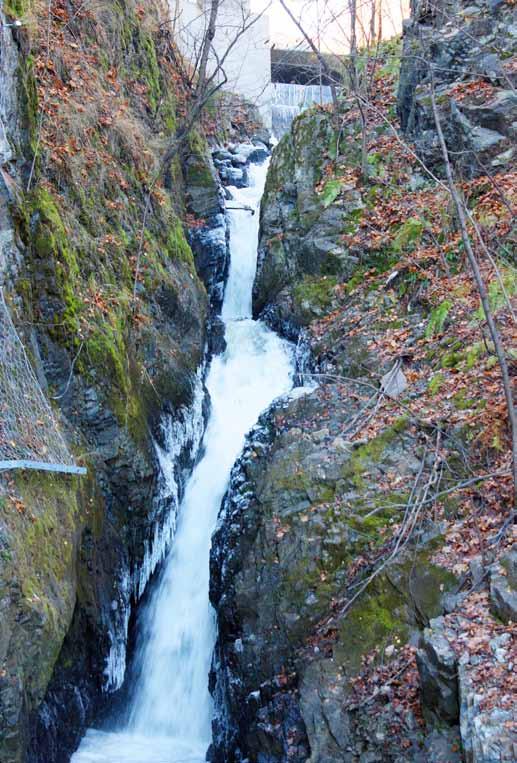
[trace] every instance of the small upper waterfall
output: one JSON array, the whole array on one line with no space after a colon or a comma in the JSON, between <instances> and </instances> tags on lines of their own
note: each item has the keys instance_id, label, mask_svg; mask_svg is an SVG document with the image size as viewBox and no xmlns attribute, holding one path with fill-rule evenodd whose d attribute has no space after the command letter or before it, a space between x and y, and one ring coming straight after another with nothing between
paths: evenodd
<instances>
[{"instance_id":1,"label":"small upper waterfall","mask_svg":"<svg viewBox=\"0 0 517 763\"><path fill-rule=\"evenodd\" d=\"M72 763L202 763L211 740L212 703L208 688L208 676L216 635L215 618L209 602L209 555L212 535L233 464L243 447L245 436L260 414L275 398L288 392L293 384L293 354L291 346L260 322L251 320L251 295L256 266L259 215L237 208L229 212L231 263L222 316L225 323L227 347L223 355L213 358L206 384L211 400L211 411L203 443L203 455L187 483L174 544L144 617L137 657L138 679L126 727L107 731L89 729ZM232 191L236 206L258 209L268 166L264 165L250 167L250 187Z\"/></svg>"},{"instance_id":2,"label":"small upper waterfall","mask_svg":"<svg viewBox=\"0 0 517 763\"><path fill-rule=\"evenodd\" d=\"M272 126L275 137L279 139L288 131L294 118L306 109L315 104L324 104L332 102L332 95L330 86L320 85L307 85L284 83L273 83L272 115Z\"/></svg>"}]
</instances>

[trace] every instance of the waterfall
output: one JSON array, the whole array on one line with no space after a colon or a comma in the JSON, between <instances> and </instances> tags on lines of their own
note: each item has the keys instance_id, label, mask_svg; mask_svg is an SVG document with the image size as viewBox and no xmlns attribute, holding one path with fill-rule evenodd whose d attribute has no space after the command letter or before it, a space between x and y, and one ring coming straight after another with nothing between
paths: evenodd
<instances>
[{"instance_id":1,"label":"waterfall","mask_svg":"<svg viewBox=\"0 0 517 763\"><path fill-rule=\"evenodd\" d=\"M264 409L276 398L288 392L292 386L294 369L292 348L262 323L251 319L251 295L256 265L259 216L243 209L234 209L229 213L231 266L222 311L227 346L224 354L213 359L206 381L211 400L211 410L202 446L203 454L186 486L173 547L144 617L136 660L139 676L129 711L129 720L124 727L107 730L89 729L71 763L203 763L211 739L212 702L208 689L208 676L216 636L215 615L209 603L209 555L212 535L233 464L242 450L246 434ZM232 206L258 209L265 182L267 164L250 167L250 188L232 189Z\"/></svg>"},{"instance_id":2,"label":"waterfall","mask_svg":"<svg viewBox=\"0 0 517 763\"><path fill-rule=\"evenodd\" d=\"M315 104L324 104L333 102L330 86L292 84L288 83L274 83L273 88L272 111L272 124L275 137L279 139L288 131L294 118L306 109Z\"/></svg>"},{"instance_id":3,"label":"waterfall","mask_svg":"<svg viewBox=\"0 0 517 763\"><path fill-rule=\"evenodd\" d=\"M324 104L332 102L332 95L330 86L318 85L305 85L285 83L274 83L273 87L272 110L272 126L275 137L279 139L288 131L294 118L306 109L315 104Z\"/></svg>"}]
</instances>

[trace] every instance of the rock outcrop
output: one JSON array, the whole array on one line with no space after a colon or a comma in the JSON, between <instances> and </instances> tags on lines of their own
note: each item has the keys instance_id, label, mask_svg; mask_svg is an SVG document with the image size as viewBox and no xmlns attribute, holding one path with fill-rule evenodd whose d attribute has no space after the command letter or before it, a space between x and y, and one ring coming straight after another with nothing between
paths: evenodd
<instances>
[{"instance_id":1,"label":"rock outcrop","mask_svg":"<svg viewBox=\"0 0 517 763\"><path fill-rule=\"evenodd\" d=\"M505 692L505 678L507 673L513 670L512 658L512 635L493 622L489 622L487 636L482 638L469 637L464 630L467 620L458 615L453 614L433 620L423 633L417 658L422 688L422 698L425 712L429 713L440 721L450 725L459 723L464 757L467 763L506 761L514 761L517 750L511 731L513 719L513 700L510 693ZM483 678L481 686L478 679L481 672Z\"/></svg>"},{"instance_id":2,"label":"rock outcrop","mask_svg":"<svg viewBox=\"0 0 517 763\"><path fill-rule=\"evenodd\" d=\"M172 539L178 502L203 431L206 409L202 379L210 300L216 310L226 269L224 231L214 261L202 262L188 244L183 219L190 204L188 221L197 232L207 219L210 226L221 217L220 193L203 134L196 134L182 164L176 158L162 180L155 179L167 141L174 131L181 94L174 71L172 42L162 21L169 10L157 3L148 8L132 2L73 7L58 1L49 22L46 4L0 2L0 282L15 323L75 458L88 467L87 478L3 472L0 485L0 756L2 763L65 763L91 719L123 684L129 629L140 597ZM159 464L167 451L168 469L164 472ZM49 53L46 43L49 23L52 45Z\"/></svg>"},{"instance_id":3,"label":"rock outcrop","mask_svg":"<svg viewBox=\"0 0 517 763\"><path fill-rule=\"evenodd\" d=\"M379 725L371 737L363 736L368 717L353 702L349 681L360 671L363 656L375 649L387 659L396 655L410 633L441 611L440 598L455 587L455 577L428 562L433 534L424 539L415 559L414 550L374 576L368 589L349 607L348 586L359 586L353 570L362 558L380 553L388 529L406 492L402 488L380 498L376 488L383 475L395 470L404 484L410 482L422 467L419 446L403 417L367 444L348 442L342 431L359 410L350 397L343 405L343 387L328 385L292 401L281 403L262 419L234 472L213 546L211 599L218 612L219 640L216 655L214 692L222 711L215 728L216 761L262 760L272 763L283 761L353 761L362 749L375 759L391 759L399 741ZM423 737L409 713L403 722L415 725L414 744L398 760L411 760ZM377 500L378 511L370 511Z\"/></svg>"},{"instance_id":4,"label":"rock outcrop","mask_svg":"<svg viewBox=\"0 0 517 763\"><path fill-rule=\"evenodd\" d=\"M494 349L480 341L484 325L477 292L463 260L462 245L447 190L438 178L443 171L430 112L429 81L417 63L427 49L435 64L436 96L454 167L476 228L468 224L475 242L480 231L494 251L512 251L509 202L516 179L512 162L513 98L505 84L515 67L510 3L415 6L404 34L401 82L396 79L397 42L389 43L369 69L371 88L366 133L354 98L344 98L337 116L318 108L300 115L273 153L261 213L259 261L253 297L253 311L290 339L301 339L312 352L313 373L307 373L304 395L279 403L260 421L234 471L213 545L211 597L218 616L219 635L211 684L217 706L212 759L218 763L309 763L397 761L488 763L515 758L509 712L515 684L509 672L514 594L508 518L512 503L508 424ZM503 290L486 249L475 246L504 342L511 357L512 319L504 291L515 293L515 274L503 255L499 264ZM481 50L498 44L502 73L495 79L470 65L481 66ZM489 130L498 131L497 141L481 145ZM396 129L397 94L403 132Z\"/></svg>"},{"instance_id":5,"label":"rock outcrop","mask_svg":"<svg viewBox=\"0 0 517 763\"><path fill-rule=\"evenodd\" d=\"M511 162L515 153L515 122L517 118L516 74L512 62L517 52L514 11L512 5L504 0L469 2L461 0L440 0L430 3L425 0L413 0L411 18L404 27L404 45L398 97L398 108L401 125L409 137L415 141L419 152L429 166L439 165L442 159L437 140L430 93L433 80L436 101L450 151L467 176L484 175L489 167L493 172Z\"/></svg>"},{"instance_id":6,"label":"rock outcrop","mask_svg":"<svg viewBox=\"0 0 517 763\"><path fill-rule=\"evenodd\" d=\"M347 225L347 220L362 208L361 197L354 188L345 191L340 206L329 204L333 191L326 191L323 181L323 167L335 154L338 137L326 113L305 112L294 122L292 130L282 140L276 149L265 190L261 211L261 231L259 245L258 268L253 297L254 315L262 315L266 309L269 322L293 334L287 327L290 322L295 330L324 313L330 302L330 292L338 276L345 279L350 276L357 261L344 247L341 236ZM315 192L319 184L323 184L322 193Z\"/></svg>"},{"instance_id":7,"label":"rock outcrop","mask_svg":"<svg viewBox=\"0 0 517 763\"><path fill-rule=\"evenodd\" d=\"M517 551L513 550L500 560L493 568L490 572L490 593L491 607L493 612L502 622L517 623Z\"/></svg>"}]
</instances>

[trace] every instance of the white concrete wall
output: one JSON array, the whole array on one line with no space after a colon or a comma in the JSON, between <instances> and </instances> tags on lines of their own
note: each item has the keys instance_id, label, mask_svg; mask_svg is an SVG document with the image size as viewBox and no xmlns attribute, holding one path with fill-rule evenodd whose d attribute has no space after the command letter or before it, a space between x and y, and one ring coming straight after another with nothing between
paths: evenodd
<instances>
[{"instance_id":1,"label":"white concrete wall","mask_svg":"<svg viewBox=\"0 0 517 763\"><path fill-rule=\"evenodd\" d=\"M249 0L222 0L219 11L214 46L216 54L210 56L209 69L213 72L217 64L217 58L221 59L232 45L231 49L224 61L223 68L228 81L223 85L226 90L239 94L259 107L265 125L271 127L271 73L269 27L269 18L265 15L259 17L251 13ZM185 58L194 66L207 27L210 4L207 0L170 0L172 21L175 37ZM249 27L242 35L238 36L243 27Z\"/></svg>"}]
</instances>

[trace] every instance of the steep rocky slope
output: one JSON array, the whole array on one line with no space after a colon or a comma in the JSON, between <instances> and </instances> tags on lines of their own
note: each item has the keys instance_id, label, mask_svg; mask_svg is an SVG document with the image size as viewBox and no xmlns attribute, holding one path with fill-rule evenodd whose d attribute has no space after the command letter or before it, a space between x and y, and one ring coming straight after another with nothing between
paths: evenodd
<instances>
[{"instance_id":1,"label":"steep rocky slope","mask_svg":"<svg viewBox=\"0 0 517 763\"><path fill-rule=\"evenodd\" d=\"M420 155L431 167L442 162L437 141L430 99L430 86L434 78L437 103L444 122L448 146L454 154L456 166L468 177L502 169L515 157L515 121L517 110L515 59L516 46L515 9L509 2L448 2L444 0L434 3L416 0L412 5L411 19L406 23L404 37L404 56L401 68L398 107L401 126L409 137L414 139Z\"/></svg>"},{"instance_id":2,"label":"steep rocky slope","mask_svg":"<svg viewBox=\"0 0 517 763\"><path fill-rule=\"evenodd\" d=\"M3 763L67 761L86 723L123 681L129 617L173 533L175 512L183 482L202 434L204 413L202 379L209 295L216 304L225 268L226 244L224 232L215 249L215 276L198 261L200 278L183 223L187 214L196 231L221 211L221 200L203 135L196 132L182 158L178 157L156 183L156 175L167 140L173 134L184 96L176 67L177 55L167 29L168 8L163 3L144 5L128 0L91 4L63 2L27 2L1 2L0 95L0 283L16 325L77 460L88 468L87 478L17 473L2 474L0 493L0 758ZM170 449L175 470L163 475L154 442ZM206 203L202 215L194 203L202 195Z\"/></svg>"},{"instance_id":3,"label":"steep rocky slope","mask_svg":"<svg viewBox=\"0 0 517 763\"><path fill-rule=\"evenodd\" d=\"M361 124L355 99L343 100L338 121L322 109L302 114L275 150L263 202L259 265L254 294L254 312L311 348L316 374L306 381L319 386L265 414L235 470L214 541L211 596L218 613L219 635L212 685L218 706L213 757L218 763L248 760L275 763L282 761L509 761L515 758L513 715L515 642L515 554L509 519L513 501L508 425L499 371L464 255L429 117L429 85L418 65L423 56L435 62L440 111L461 186L471 218L469 229L514 374L513 319L509 301L516 289L512 217L516 176L510 146L512 111L500 111L515 62L509 3L464 5L415 6L405 37L398 107L406 133L398 132L396 94L400 48L392 42L368 68L371 80L366 137L368 172L361 172ZM478 49L498 57L505 72L498 80L467 65L442 78L439 71L451 37L457 62L467 61L469 34L476 36ZM476 146L475 158L455 154L459 132L453 124L459 112L469 115L473 133L484 136L489 112L499 119L497 149ZM502 54L492 33L505 31Z\"/></svg>"}]
</instances>

